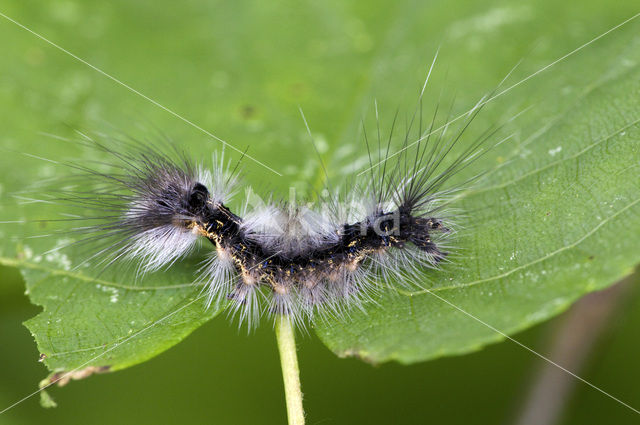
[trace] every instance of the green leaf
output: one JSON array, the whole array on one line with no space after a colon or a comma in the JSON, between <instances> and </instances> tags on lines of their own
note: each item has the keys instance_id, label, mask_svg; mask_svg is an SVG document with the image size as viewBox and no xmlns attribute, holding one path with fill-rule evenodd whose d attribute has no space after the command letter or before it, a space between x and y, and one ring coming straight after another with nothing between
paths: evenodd
<instances>
[{"instance_id":1,"label":"green leaf","mask_svg":"<svg viewBox=\"0 0 640 425\"><path fill-rule=\"evenodd\" d=\"M33 256L30 252L20 264L27 284L26 291L32 302L43 307L43 312L25 323L35 338L41 355L41 359L53 373L42 385L55 382L62 386L72 379L81 379L96 373L111 372L131 366L151 358L176 344L219 312L215 308L205 309L205 297L202 288L193 284L188 274L175 272L159 272L138 283L129 273L104 272L101 276L89 272L88 268L72 269L65 254L58 253ZM198 264L192 263L179 268L192 269Z\"/></svg>"},{"instance_id":2,"label":"green leaf","mask_svg":"<svg viewBox=\"0 0 640 425\"><path fill-rule=\"evenodd\" d=\"M505 0L459 2L454 9L448 2L326 2L318 4L256 2L217 3L191 1L182 3L131 2L44 4L37 8L10 1L2 12L243 151L250 144L249 154L285 175L281 178L248 159L243 161L246 183L262 195L270 191L285 197L290 185L306 190L321 183L322 172L298 114L301 105L334 182L340 182L366 153L358 131L364 114L377 98L383 126L388 127L396 107L410 112L433 54L441 44L440 57L429 93L458 92L453 114L465 113L521 59L525 59L504 86L515 83L636 13L634 5L593 3L589 8L547 0L512 3ZM628 273L638 261L638 71L638 23L633 21L496 99L477 119L467 141L487 127L532 107L509 127L517 136L477 162L470 172L491 171L460 205L469 213L462 224L469 229L457 242L464 254L443 272L430 272L426 284L438 296L508 335L556 314L582 294L608 285ZM51 233L55 225L0 224L0 263L21 268L31 300L44 310L27 323L50 370L55 373L81 368L79 374L121 369L153 357L173 345L218 313L204 308L198 287L192 285L196 259L139 281L123 270L74 269L84 256L73 251L60 255L43 254L57 243L54 237L29 239ZM200 131L8 21L0 21L4 60L0 62L1 144L10 151L0 158L0 220L51 219L66 211L55 205L25 202L22 189L65 172L61 167L20 153L55 159L99 159L73 145L40 135L38 131L76 138L73 128L103 130L102 120L121 130L154 140L154 131L136 130L140 121L159 127L195 158L207 158L222 146ZM369 360L410 362L473 350L504 337L429 293L385 293L362 316L355 311L351 321L320 324L316 330L325 343L338 354L360 356ZM232 160L240 156L226 149Z\"/></svg>"},{"instance_id":3,"label":"green leaf","mask_svg":"<svg viewBox=\"0 0 640 425\"><path fill-rule=\"evenodd\" d=\"M350 322L333 321L320 325L316 330L324 342L340 356L356 356L371 362L396 361L408 363L477 350L490 342L498 341L562 312L581 295L604 288L631 273L640 260L640 78L639 54L629 49L609 62L619 71L597 77L572 106L548 123L534 115L523 120L541 128L535 136L518 144L505 166L496 166L496 158L483 158L480 165L489 172L488 178L464 195L459 207L468 212L462 224L467 228L457 242L462 253L443 272L432 272L424 290L412 292L399 290L397 294L384 293L365 312L355 311ZM610 48L628 42L637 50L640 38L612 40Z\"/></svg>"}]
</instances>

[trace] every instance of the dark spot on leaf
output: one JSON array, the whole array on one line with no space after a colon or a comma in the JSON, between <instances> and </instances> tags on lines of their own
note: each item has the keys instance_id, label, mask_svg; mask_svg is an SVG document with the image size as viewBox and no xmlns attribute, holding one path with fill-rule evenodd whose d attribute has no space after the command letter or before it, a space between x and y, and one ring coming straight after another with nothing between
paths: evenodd
<instances>
[{"instance_id":1,"label":"dark spot on leaf","mask_svg":"<svg viewBox=\"0 0 640 425\"><path fill-rule=\"evenodd\" d=\"M289 89L291 94L294 98L300 98L304 96L308 90L307 85L303 84L305 83L298 82L290 85Z\"/></svg>"},{"instance_id":2,"label":"dark spot on leaf","mask_svg":"<svg viewBox=\"0 0 640 425\"><path fill-rule=\"evenodd\" d=\"M248 120L255 118L257 114L257 110L255 106L247 104L248 105L243 105L240 109L240 115L243 119Z\"/></svg>"}]
</instances>

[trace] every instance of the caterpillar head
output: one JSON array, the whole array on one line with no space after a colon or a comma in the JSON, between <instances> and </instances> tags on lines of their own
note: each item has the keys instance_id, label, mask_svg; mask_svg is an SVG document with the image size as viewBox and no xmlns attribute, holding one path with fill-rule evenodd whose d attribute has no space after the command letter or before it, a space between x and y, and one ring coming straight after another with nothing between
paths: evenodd
<instances>
[{"instance_id":1,"label":"caterpillar head","mask_svg":"<svg viewBox=\"0 0 640 425\"><path fill-rule=\"evenodd\" d=\"M188 164L179 167L169 161L164 160L147 163L141 174L133 175L127 186L133 189L128 206L119 223L132 234L121 249L126 257L141 260L141 271L153 271L171 264L189 252L193 247L198 237L195 224L200 221L211 199L208 189L194 171L193 167Z\"/></svg>"}]
</instances>

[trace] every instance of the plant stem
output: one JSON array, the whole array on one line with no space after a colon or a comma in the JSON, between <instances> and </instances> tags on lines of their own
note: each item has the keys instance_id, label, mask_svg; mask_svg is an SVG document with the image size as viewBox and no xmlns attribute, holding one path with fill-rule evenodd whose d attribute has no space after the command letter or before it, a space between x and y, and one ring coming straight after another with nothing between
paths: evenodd
<instances>
[{"instance_id":1,"label":"plant stem","mask_svg":"<svg viewBox=\"0 0 640 425\"><path fill-rule=\"evenodd\" d=\"M276 335L280 356L285 391L288 421L288 425L304 425L305 421L302 400L302 395L295 341L295 334L290 319L286 316L279 316L276 320Z\"/></svg>"}]
</instances>

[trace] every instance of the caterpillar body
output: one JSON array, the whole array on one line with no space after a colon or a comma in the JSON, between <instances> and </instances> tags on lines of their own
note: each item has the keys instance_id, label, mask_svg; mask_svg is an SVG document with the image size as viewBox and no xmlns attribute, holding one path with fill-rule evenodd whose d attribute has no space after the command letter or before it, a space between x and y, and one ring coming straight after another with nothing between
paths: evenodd
<instances>
[{"instance_id":1,"label":"caterpillar body","mask_svg":"<svg viewBox=\"0 0 640 425\"><path fill-rule=\"evenodd\" d=\"M88 235L82 242L99 240L107 245L92 257L103 256L108 264L127 259L136 261L142 274L170 266L190 253L202 237L210 242L211 251L200 271L207 293L207 305L228 303L230 311L251 327L256 325L263 314L288 315L294 324L301 326L317 317L341 315L371 299L373 293L389 285L420 287L426 270L436 268L452 250L447 240L454 233L449 206L452 195L464 188L467 182L447 188L448 179L478 157L483 143L491 137L492 133L472 142L453 159L447 157L479 109L470 114L459 132L448 138L444 128L432 140L433 122L426 136L420 128L417 146L409 150L409 128L400 154L391 160L388 146L380 167L375 167L369 153L370 169L363 179L349 186L349 191L332 194L326 189L319 208L285 202L270 202L251 209L247 204L237 212L228 206L234 194L241 186L239 173L221 158L214 157L210 168L195 164L182 153L165 154L150 146L132 145L113 147L113 142L90 140L91 147L107 153L114 159L112 165L118 172L103 172L75 164L83 179L92 178L97 184L88 192L61 195L59 199L99 211L93 224L75 229Z\"/></svg>"}]
</instances>

